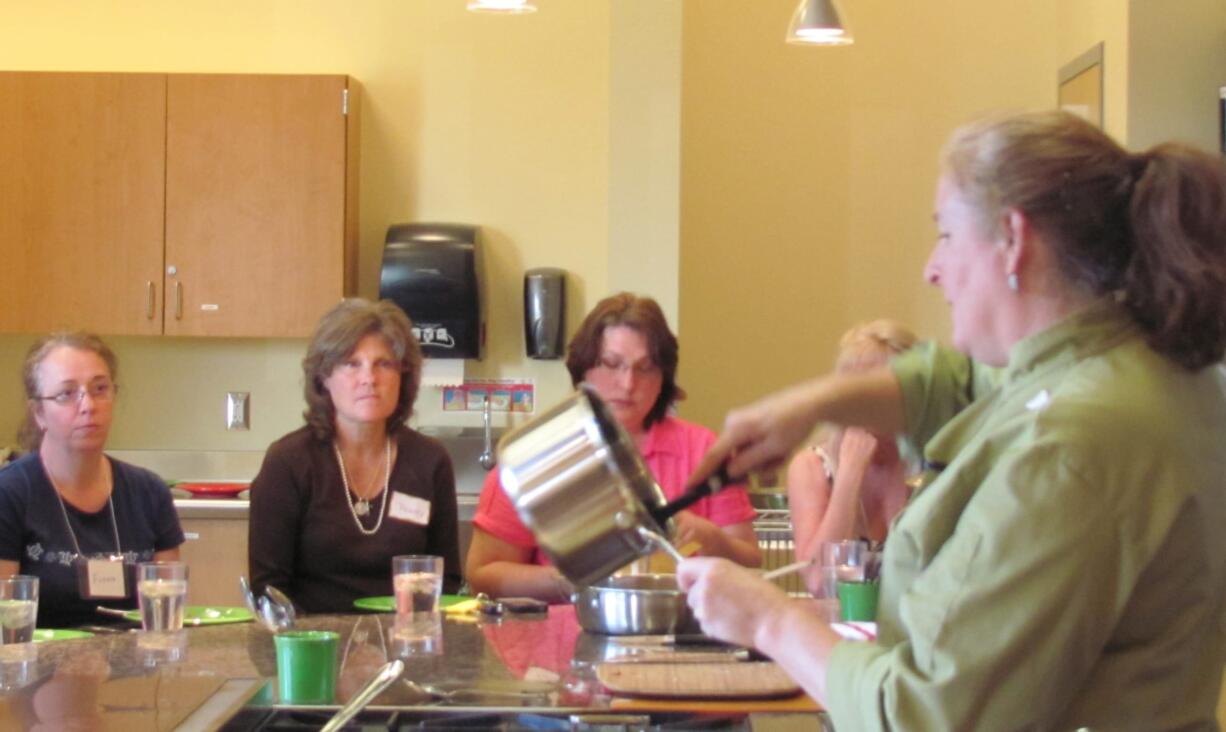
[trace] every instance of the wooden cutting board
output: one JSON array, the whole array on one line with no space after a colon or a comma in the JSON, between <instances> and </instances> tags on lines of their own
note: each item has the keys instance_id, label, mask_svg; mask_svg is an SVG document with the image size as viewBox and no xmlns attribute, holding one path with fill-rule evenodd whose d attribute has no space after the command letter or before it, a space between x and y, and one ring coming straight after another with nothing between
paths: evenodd
<instances>
[{"instance_id":1,"label":"wooden cutting board","mask_svg":"<svg viewBox=\"0 0 1226 732\"><path fill-rule=\"evenodd\" d=\"M779 698L797 695L801 688L772 661L737 663L603 663L596 666L597 679L614 695L636 697L670 698L741 699Z\"/></svg>"}]
</instances>

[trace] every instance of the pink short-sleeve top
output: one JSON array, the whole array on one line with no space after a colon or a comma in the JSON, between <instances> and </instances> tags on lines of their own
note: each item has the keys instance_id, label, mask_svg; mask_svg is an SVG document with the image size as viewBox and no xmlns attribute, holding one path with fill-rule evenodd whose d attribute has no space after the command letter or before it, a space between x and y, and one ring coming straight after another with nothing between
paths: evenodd
<instances>
[{"instance_id":1,"label":"pink short-sleeve top","mask_svg":"<svg viewBox=\"0 0 1226 732\"><path fill-rule=\"evenodd\" d=\"M672 417L666 417L651 427L641 448L642 458L661 487L667 499L671 501L684 493L686 481L715 439L715 434L704 427ZM549 565L548 557L539 549L532 533L520 520L510 500L501 487L496 470L486 475L473 523L488 534L519 547L532 550L532 559L535 564ZM687 509L721 527L752 521L756 515L743 486L728 486L717 494L702 499Z\"/></svg>"}]
</instances>

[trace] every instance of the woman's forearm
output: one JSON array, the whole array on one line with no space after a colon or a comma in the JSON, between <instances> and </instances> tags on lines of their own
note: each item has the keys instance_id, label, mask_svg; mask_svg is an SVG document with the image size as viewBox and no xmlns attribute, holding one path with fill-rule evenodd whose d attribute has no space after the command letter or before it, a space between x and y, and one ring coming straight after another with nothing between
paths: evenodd
<instances>
[{"instance_id":1,"label":"woman's forearm","mask_svg":"<svg viewBox=\"0 0 1226 732\"><path fill-rule=\"evenodd\" d=\"M868 372L829 375L796 385L729 413L722 433L699 463L690 479L694 485L725 463L731 475L746 475L756 468L777 466L798 446L819 422L831 422L845 426L857 426L880 434L895 434L903 429L905 416L901 388L892 371L885 367Z\"/></svg>"},{"instance_id":2,"label":"woman's forearm","mask_svg":"<svg viewBox=\"0 0 1226 732\"><path fill-rule=\"evenodd\" d=\"M529 597L552 603L570 603L570 596L574 589L555 567L506 561L494 561L470 572L468 579L471 589L475 592L482 592L493 597Z\"/></svg>"},{"instance_id":3,"label":"woman's forearm","mask_svg":"<svg viewBox=\"0 0 1226 732\"><path fill-rule=\"evenodd\" d=\"M759 567L762 562L762 554L751 524L748 523L725 527L719 532L720 546L712 548L704 547L704 553L711 556L721 556L746 567Z\"/></svg>"},{"instance_id":4,"label":"woman's forearm","mask_svg":"<svg viewBox=\"0 0 1226 732\"><path fill-rule=\"evenodd\" d=\"M878 434L895 434L903 431L905 418L901 388L893 372L886 366L864 372L828 375L805 383L813 423L830 422L846 427L859 427Z\"/></svg>"},{"instance_id":5,"label":"woman's forearm","mask_svg":"<svg viewBox=\"0 0 1226 732\"><path fill-rule=\"evenodd\" d=\"M865 473L865 466L843 464L835 476L829 502L814 537L814 543L841 541L855 538L856 520L860 512L861 498L861 490Z\"/></svg>"},{"instance_id":6,"label":"woman's forearm","mask_svg":"<svg viewBox=\"0 0 1226 732\"><path fill-rule=\"evenodd\" d=\"M788 602L779 605L771 615L759 623L755 635L755 647L774 661L811 696L820 703L825 703L827 662L834 646L843 640L804 603Z\"/></svg>"}]
</instances>

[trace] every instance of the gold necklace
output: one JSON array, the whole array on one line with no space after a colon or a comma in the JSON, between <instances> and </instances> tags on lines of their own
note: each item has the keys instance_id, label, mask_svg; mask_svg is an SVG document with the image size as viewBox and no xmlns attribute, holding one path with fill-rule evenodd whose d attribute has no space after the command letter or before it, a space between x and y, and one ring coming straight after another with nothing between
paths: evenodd
<instances>
[{"instance_id":1,"label":"gold necklace","mask_svg":"<svg viewBox=\"0 0 1226 732\"><path fill-rule=\"evenodd\" d=\"M333 443L334 452L337 458L342 478L343 488L351 514L359 531L364 535L373 535L379 531L386 511L388 488L390 477L391 449L392 441L388 435L385 446L385 471L381 502L378 518L373 528L367 530L360 519L370 513L370 503L368 499L360 498L355 502L353 497L357 494L351 492L346 468L342 454L336 442Z\"/></svg>"}]
</instances>

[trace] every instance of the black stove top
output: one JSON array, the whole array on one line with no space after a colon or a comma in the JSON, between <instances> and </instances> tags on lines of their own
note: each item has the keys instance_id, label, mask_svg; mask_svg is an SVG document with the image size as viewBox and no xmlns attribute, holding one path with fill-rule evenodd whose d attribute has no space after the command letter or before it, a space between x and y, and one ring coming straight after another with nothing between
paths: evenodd
<instances>
[{"instance_id":1,"label":"black stove top","mask_svg":"<svg viewBox=\"0 0 1226 732\"><path fill-rule=\"evenodd\" d=\"M492 730L498 732L536 732L562 730L577 732L650 732L676 730L719 730L752 732L763 730L822 731L823 727L818 715L766 715L758 714L706 715L680 712L664 713L585 712L577 714L412 709L408 710L365 710L342 728L346 732L396 732L414 730ZM335 710L297 710L249 707L242 710L221 728L221 732L270 732L320 729L330 718Z\"/></svg>"}]
</instances>

